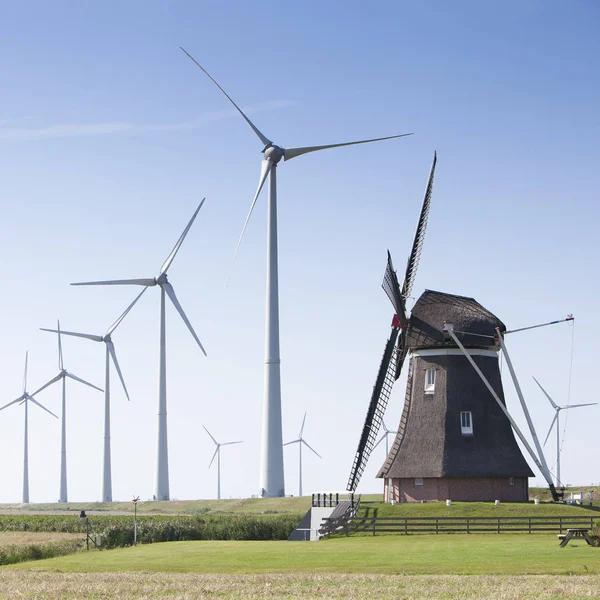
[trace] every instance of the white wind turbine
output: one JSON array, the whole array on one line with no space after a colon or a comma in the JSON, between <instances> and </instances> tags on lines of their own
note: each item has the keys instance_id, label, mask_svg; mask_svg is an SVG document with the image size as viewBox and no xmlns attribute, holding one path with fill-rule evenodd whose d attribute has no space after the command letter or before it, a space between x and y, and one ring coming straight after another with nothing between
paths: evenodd
<instances>
[{"instance_id":1,"label":"white wind turbine","mask_svg":"<svg viewBox=\"0 0 600 600\"><path fill-rule=\"evenodd\" d=\"M556 445L557 459L556 482L556 486L559 487L562 485L560 475L560 434L559 415L560 411L572 408L596 405L599 403L590 403L562 406L558 406L540 384L534 376L534 380L548 399L555 411L555 414L543 445L545 445L555 424L556 424Z\"/></svg>"},{"instance_id":2,"label":"white wind turbine","mask_svg":"<svg viewBox=\"0 0 600 600\"><path fill-rule=\"evenodd\" d=\"M78 377L64 369L62 350L60 323L58 320L57 325L58 348L60 373L36 391L33 395L37 394L46 388L62 379L62 396L61 441L61 456L60 483L59 502L68 502L67 487L66 437L66 381L67 377L102 392L102 389Z\"/></svg>"},{"instance_id":3,"label":"white wind turbine","mask_svg":"<svg viewBox=\"0 0 600 600\"><path fill-rule=\"evenodd\" d=\"M103 467L102 502L112 502L111 452L110 437L110 361L112 360L128 400L130 399L117 358L114 344L111 337L113 333L142 295L147 288L145 286L140 293L122 314L111 326L104 335L97 335L67 331L59 332L63 335L78 337L105 344L106 355L105 370L105 405L104 428ZM58 330L41 328L42 331L58 333Z\"/></svg>"},{"instance_id":4,"label":"white wind turbine","mask_svg":"<svg viewBox=\"0 0 600 600\"><path fill-rule=\"evenodd\" d=\"M25 405L24 437L24 451L23 478L22 503L29 503L29 481L28 458L28 401L32 402L56 418L57 416L34 399L27 391L28 351L26 355L22 395L18 398L9 403L4 406L0 407L0 411L12 405L17 403Z\"/></svg>"},{"instance_id":5,"label":"white wind turbine","mask_svg":"<svg viewBox=\"0 0 600 600\"><path fill-rule=\"evenodd\" d=\"M186 325L197 344L206 356L206 353L201 343L177 298L174 290L167 278L167 273L205 200L203 199L196 210L171 252L161 267L158 277L121 280L100 281L76 283L70 285L138 285L146 287L159 286L161 291L160 314L159 372L159 396L158 419L157 462L155 496L157 500L170 500L169 485L168 458L167 423L166 365L166 338L165 297L168 296L177 311Z\"/></svg>"},{"instance_id":6,"label":"white wind turbine","mask_svg":"<svg viewBox=\"0 0 600 600\"><path fill-rule=\"evenodd\" d=\"M303 432L307 413L305 412L298 438L282 445L285 446L293 444L298 443L299 447L299 496L302 496L302 444L306 445L310 450L320 458L323 458L303 439Z\"/></svg>"},{"instance_id":7,"label":"white wind turbine","mask_svg":"<svg viewBox=\"0 0 600 600\"><path fill-rule=\"evenodd\" d=\"M294 148L285 148L276 145L255 126L239 107L203 67L186 51L186 50L180 49L204 72L228 99L249 125L263 145L262 153L264 154L258 186L240 236L234 256L234 261L247 225L265 181L269 175L268 220L267 239L267 278L265 340L265 367L264 377L265 385L263 405L263 420L261 444L260 493L261 497L280 497L285 495L284 484L280 368L278 285L277 218L276 168L281 159L286 161L310 152L332 148L355 145L407 136L412 134L404 134L351 142L326 145Z\"/></svg>"},{"instance_id":8,"label":"white wind turbine","mask_svg":"<svg viewBox=\"0 0 600 600\"><path fill-rule=\"evenodd\" d=\"M203 424L203 427L212 440L216 444L216 449L209 464L209 470L212 465L216 456L217 460L217 471L218 475L217 488L217 499L221 500L221 471L220 450L222 446L231 445L236 444L243 443L243 441L237 441L221 443L217 442L216 440Z\"/></svg>"},{"instance_id":9,"label":"white wind turbine","mask_svg":"<svg viewBox=\"0 0 600 600\"><path fill-rule=\"evenodd\" d=\"M377 443L373 446L373 451L385 438L386 450L386 458L389 454L389 449L388 436L391 434L395 435L399 432L395 431L392 431L387 428L382 418L382 425L384 432L383 434Z\"/></svg>"}]
</instances>

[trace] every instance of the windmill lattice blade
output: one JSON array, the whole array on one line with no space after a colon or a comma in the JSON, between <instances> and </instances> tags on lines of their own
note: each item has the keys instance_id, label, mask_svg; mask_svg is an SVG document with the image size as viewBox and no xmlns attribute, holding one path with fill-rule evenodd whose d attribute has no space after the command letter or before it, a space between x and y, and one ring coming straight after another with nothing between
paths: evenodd
<instances>
[{"instance_id":1,"label":"windmill lattice blade","mask_svg":"<svg viewBox=\"0 0 600 600\"><path fill-rule=\"evenodd\" d=\"M104 341L103 340L102 336L95 335L91 334L87 334L75 332L60 330L60 334L88 339L98 342ZM45 328L40 328L41 331L51 332L58 333L58 330L51 329Z\"/></svg>"},{"instance_id":2,"label":"windmill lattice blade","mask_svg":"<svg viewBox=\"0 0 600 600\"><path fill-rule=\"evenodd\" d=\"M63 358L62 349L61 338L60 323L58 319L57 322L57 329L58 339L59 361L59 369L63 371Z\"/></svg>"},{"instance_id":3,"label":"windmill lattice blade","mask_svg":"<svg viewBox=\"0 0 600 600\"><path fill-rule=\"evenodd\" d=\"M56 415L51 411L45 407L40 403L30 396L29 395L27 399L29 400L47 412L53 416L58 419L58 416Z\"/></svg>"},{"instance_id":4,"label":"windmill lattice blade","mask_svg":"<svg viewBox=\"0 0 600 600\"><path fill-rule=\"evenodd\" d=\"M182 244L190 229L193 224L198 213L205 201L205 197L198 206L189 222L178 240L170 254L165 261L160 269L160 273L162 274L167 272L174 259Z\"/></svg>"},{"instance_id":5,"label":"windmill lattice blade","mask_svg":"<svg viewBox=\"0 0 600 600\"><path fill-rule=\"evenodd\" d=\"M46 388L60 380L63 376L62 372L56 376L32 394L28 395L30 396L34 396L36 395Z\"/></svg>"},{"instance_id":6,"label":"windmill lattice blade","mask_svg":"<svg viewBox=\"0 0 600 600\"><path fill-rule=\"evenodd\" d=\"M553 407L553 408L557 409L559 408L557 404L556 404L545 390L537 380L534 376L533 378L536 383L540 388L544 394L548 399Z\"/></svg>"},{"instance_id":7,"label":"windmill lattice blade","mask_svg":"<svg viewBox=\"0 0 600 600\"><path fill-rule=\"evenodd\" d=\"M233 268L237 255L240 246L248 223L260 193L268 175L272 167L272 163L267 160L263 160L261 164L261 172L258 187L245 222L235 251L230 270L230 275Z\"/></svg>"},{"instance_id":8,"label":"windmill lattice blade","mask_svg":"<svg viewBox=\"0 0 600 600\"><path fill-rule=\"evenodd\" d=\"M114 365L122 385L128 401L130 400L129 394L118 362L114 345L115 344L111 341L106 343Z\"/></svg>"},{"instance_id":9,"label":"windmill lattice blade","mask_svg":"<svg viewBox=\"0 0 600 600\"><path fill-rule=\"evenodd\" d=\"M552 419L551 425L549 429L546 437L544 441L544 447L549 437L551 432L554 425L557 420L559 412L557 411L554 416L553 421Z\"/></svg>"},{"instance_id":10,"label":"windmill lattice blade","mask_svg":"<svg viewBox=\"0 0 600 600\"><path fill-rule=\"evenodd\" d=\"M23 388L22 390L24 394L26 391L27 380L28 362L28 351L26 351L26 356L24 373L23 384Z\"/></svg>"},{"instance_id":11,"label":"windmill lattice blade","mask_svg":"<svg viewBox=\"0 0 600 600\"><path fill-rule=\"evenodd\" d=\"M401 293L396 271L394 269L390 252L388 249L387 263L382 286L393 306L396 313L400 319L401 324L403 328L407 325L407 318L404 298Z\"/></svg>"},{"instance_id":12,"label":"windmill lattice blade","mask_svg":"<svg viewBox=\"0 0 600 600\"><path fill-rule=\"evenodd\" d=\"M286 161L301 155L312 152L332 148L356 145L380 141L414 135L411 133L397 135L384 137L344 143L326 145L318 146L284 149L284 161Z\"/></svg>"},{"instance_id":13,"label":"windmill lattice blade","mask_svg":"<svg viewBox=\"0 0 600 600\"><path fill-rule=\"evenodd\" d=\"M145 292L148 289L145 286L141 291L127 308L113 324L108 328L106 335L110 335L119 325L137 302Z\"/></svg>"},{"instance_id":14,"label":"windmill lattice blade","mask_svg":"<svg viewBox=\"0 0 600 600\"><path fill-rule=\"evenodd\" d=\"M104 390L76 376L71 373L67 372L66 376L72 379L88 386L99 391L103 392Z\"/></svg>"},{"instance_id":15,"label":"windmill lattice blade","mask_svg":"<svg viewBox=\"0 0 600 600\"><path fill-rule=\"evenodd\" d=\"M19 403L25 398L26 398L26 394L23 394L23 395L16 399L1 407L0 406L0 411L14 404Z\"/></svg>"},{"instance_id":16,"label":"windmill lattice blade","mask_svg":"<svg viewBox=\"0 0 600 600\"><path fill-rule=\"evenodd\" d=\"M231 98L225 91L207 71L183 48L181 46L180 48L213 82L234 106L249 125L264 145L267 146L272 143L269 139L265 137Z\"/></svg>"},{"instance_id":17,"label":"windmill lattice blade","mask_svg":"<svg viewBox=\"0 0 600 600\"><path fill-rule=\"evenodd\" d=\"M216 440L205 426L203 424L203 427L207 433L216 445L218 446L218 442Z\"/></svg>"},{"instance_id":18,"label":"windmill lattice blade","mask_svg":"<svg viewBox=\"0 0 600 600\"><path fill-rule=\"evenodd\" d=\"M215 451L209 464L208 468L209 470L213 463L213 462L219 451L219 446L217 443L217 447Z\"/></svg>"},{"instance_id":19,"label":"windmill lattice blade","mask_svg":"<svg viewBox=\"0 0 600 600\"><path fill-rule=\"evenodd\" d=\"M165 290L171 301L180 315L195 340L206 357L207 354L195 332L190 322L182 308L177 298L173 288L169 281L162 284Z\"/></svg>"},{"instance_id":20,"label":"windmill lattice blade","mask_svg":"<svg viewBox=\"0 0 600 600\"><path fill-rule=\"evenodd\" d=\"M305 411L304 415L301 428L300 431L299 436L300 440L302 437L303 431L305 424L306 417L307 413Z\"/></svg>"},{"instance_id":21,"label":"windmill lattice blade","mask_svg":"<svg viewBox=\"0 0 600 600\"><path fill-rule=\"evenodd\" d=\"M133 285L152 286L156 286L156 280L153 278L144 278L142 279L111 280L101 281L95 281L72 283L69 285L78 286L108 285Z\"/></svg>"},{"instance_id":22,"label":"windmill lattice blade","mask_svg":"<svg viewBox=\"0 0 600 600\"><path fill-rule=\"evenodd\" d=\"M302 438L301 443L303 443L314 453L320 458L322 458L307 442L303 439Z\"/></svg>"},{"instance_id":23,"label":"windmill lattice blade","mask_svg":"<svg viewBox=\"0 0 600 600\"><path fill-rule=\"evenodd\" d=\"M411 253L408 260L402 291L402 295L405 300L410 296L414 282L422 250L430 207L435 171L437 160L437 154L435 153L424 198L417 228L413 242Z\"/></svg>"}]
</instances>

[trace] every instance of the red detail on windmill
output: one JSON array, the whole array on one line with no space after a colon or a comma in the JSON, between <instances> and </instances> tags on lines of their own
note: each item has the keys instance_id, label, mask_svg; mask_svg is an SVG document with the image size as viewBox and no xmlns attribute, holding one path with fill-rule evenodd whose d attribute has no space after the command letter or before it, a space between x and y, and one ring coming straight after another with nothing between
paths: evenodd
<instances>
[{"instance_id":1,"label":"red detail on windmill","mask_svg":"<svg viewBox=\"0 0 600 600\"><path fill-rule=\"evenodd\" d=\"M397 314L394 314L391 326L394 328L400 328L401 326L401 322Z\"/></svg>"}]
</instances>

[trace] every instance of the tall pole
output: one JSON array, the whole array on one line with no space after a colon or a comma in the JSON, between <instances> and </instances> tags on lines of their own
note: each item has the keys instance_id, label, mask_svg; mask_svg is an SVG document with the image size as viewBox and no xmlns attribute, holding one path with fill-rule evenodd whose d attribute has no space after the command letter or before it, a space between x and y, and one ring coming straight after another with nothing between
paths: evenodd
<instances>
[{"instance_id":1,"label":"tall pole","mask_svg":"<svg viewBox=\"0 0 600 600\"><path fill-rule=\"evenodd\" d=\"M159 396L158 419L158 441L156 483L156 491L155 495L157 500L169 500L168 446L167 441L167 408L166 385L166 333L165 310L165 291L163 286L161 287L160 323L160 343L159 366Z\"/></svg>"},{"instance_id":2,"label":"tall pole","mask_svg":"<svg viewBox=\"0 0 600 600\"><path fill-rule=\"evenodd\" d=\"M303 493L302 486L302 440L300 440L299 445L299 496L301 497Z\"/></svg>"},{"instance_id":3,"label":"tall pole","mask_svg":"<svg viewBox=\"0 0 600 600\"><path fill-rule=\"evenodd\" d=\"M25 402L25 414L24 437L24 461L23 480L22 501L24 504L29 503L29 486L28 463L28 401L26 397Z\"/></svg>"},{"instance_id":4,"label":"tall pole","mask_svg":"<svg viewBox=\"0 0 600 600\"><path fill-rule=\"evenodd\" d=\"M61 458L60 481L60 487L59 502L68 502L67 495L67 474L66 451L66 378L63 374L62 381L62 412L61 435Z\"/></svg>"},{"instance_id":5,"label":"tall pole","mask_svg":"<svg viewBox=\"0 0 600 600\"><path fill-rule=\"evenodd\" d=\"M267 276L264 385L263 414L261 446L260 497L281 497L285 494L284 483L280 370L278 287L276 177L277 165L273 164L269 176L268 223L267 246Z\"/></svg>"},{"instance_id":6,"label":"tall pole","mask_svg":"<svg viewBox=\"0 0 600 600\"><path fill-rule=\"evenodd\" d=\"M221 498L221 473L220 452L220 444L217 448L217 464L218 478L218 482L217 499L220 500Z\"/></svg>"},{"instance_id":7,"label":"tall pole","mask_svg":"<svg viewBox=\"0 0 600 600\"><path fill-rule=\"evenodd\" d=\"M386 430L385 434L386 448L386 458L389 454L389 441L388 436L389 434Z\"/></svg>"},{"instance_id":8,"label":"tall pole","mask_svg":"<svg viewBox=\"0 0 600 600\"><path fill-rule=\"evenodd\" d=\"M557 487L561 487L560 466L560 429L559 422L560 408L557 412L556 428L557 434L556 433L557 443L557 461L556 482Z\"/></svg>"},{"instance_id":9,"label":"tall pole","mask_svg":"<svg viewBox=\"0 0 600 600\"><path fill-rule=\"evenodd\" d=\"M110 356L108 344L106 344L106 350L105 386L105 407L104 430L103 465L103 475L102 502L112 502L111 462L110 421Z\"/></svg>"}]
</instances>

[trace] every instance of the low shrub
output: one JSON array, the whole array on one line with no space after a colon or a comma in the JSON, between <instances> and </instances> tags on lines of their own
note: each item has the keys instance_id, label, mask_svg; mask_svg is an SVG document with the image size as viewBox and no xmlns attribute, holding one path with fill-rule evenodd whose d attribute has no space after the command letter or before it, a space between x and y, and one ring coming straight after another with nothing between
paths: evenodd
<instances>
[{"instance_id":1,"label":"low shrub","mask_svg":"<svg viewBox=\"0 0 600 600\"><path fill-rule=\"evenodd\" d=\"M0 546L0 565L5 565L28 561L37 560L72 554L82 549L82 540L68 540L64 541L35 544L11 544L4 546Z\"/></svg>"}]
</instances>

